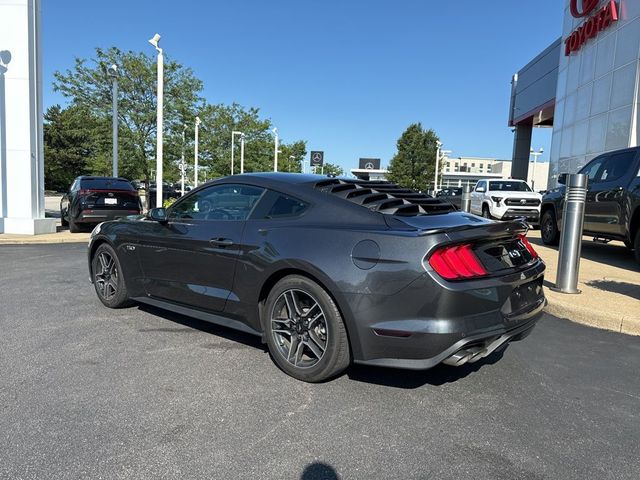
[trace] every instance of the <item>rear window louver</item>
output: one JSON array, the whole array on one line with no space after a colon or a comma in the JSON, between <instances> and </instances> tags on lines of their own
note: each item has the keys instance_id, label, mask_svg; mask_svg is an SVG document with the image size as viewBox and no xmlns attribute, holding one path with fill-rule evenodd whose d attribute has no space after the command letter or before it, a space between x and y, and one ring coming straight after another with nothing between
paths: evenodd
<instances>
[{"instance_id":1,"label":"rear window louver","mask_svg":"<svg viewBox=\"0 0 640 480\"><path fill-rule=\"evenodd\" d=\"M389 182L335 179L329 179L315 183L315 188L319 191L333 195L363 206L371 210L390 215L411 216L448 213L454 211L454 207L449 203L422 193L401 187Z\"/></svg>"}]
</instances>

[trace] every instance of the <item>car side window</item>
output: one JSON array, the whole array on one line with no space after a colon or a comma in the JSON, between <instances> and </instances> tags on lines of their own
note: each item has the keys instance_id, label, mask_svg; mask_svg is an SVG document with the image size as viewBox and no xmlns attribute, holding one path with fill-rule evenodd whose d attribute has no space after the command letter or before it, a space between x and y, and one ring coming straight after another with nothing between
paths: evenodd
<instances>
[{"instance_id":1,"label":"car side window","mask_svg":"<svg viewBox=\"0 0 640 480\"><path fill-rule=\"evenodd\" d=\"M592 184L596 182L596 176L602 165L609 156L603 156L595 159L588 164L579 171L579 173L588 175L588 183Z\"/></svg>"},{"instance_id":2,"label":"car side window","mask_svg":"<svg viewBox=\"0 0 640 480\"><path fill-rule=\"evenodd\" d=\"M481 181L477 183L475 190L478 191L479 188L484 188L486 192L486 183L485 181Z\"/></svg>"},{"instance_id":3,"label":"car side window","mask_svg":"<svg viewBox=\"0 0 640 480\"><path fill-rule=\"evenodd\" d=\"M169 209L169 220L185 219L206 220L246 220L254 207L264 192L264 188L246 185L224 184L222 185L214 185L195 192L186 196L175 204Z\"/></svg>"},{"instance_id":4,"label":"car side window","mask_svg":"<svg viewBox=\"0 0 640 480\"><path fill-rule=\"evenodd\" d=\"M266 219L292 217L302 214L307 208L308 204L288 195L282 194L278 194L277 198L268 212L265 216Z\"/></svg>"},{"instance_id":5,"label":"car side window","mask_svg":"<svg viewBox=\"0 0 640 480\"><path fill-rule=\"evenodd\" d=\"M614 181L626 175L633 164L636 153L635 151L628 151L610 155L603 164L596 178L596 182L603 182Z\"/></svg>"}]
</instances>

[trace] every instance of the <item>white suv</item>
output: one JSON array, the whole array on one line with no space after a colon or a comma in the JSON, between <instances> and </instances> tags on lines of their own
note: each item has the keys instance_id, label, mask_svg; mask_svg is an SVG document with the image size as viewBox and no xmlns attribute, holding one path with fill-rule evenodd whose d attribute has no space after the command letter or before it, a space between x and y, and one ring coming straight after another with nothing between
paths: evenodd
<instances>
[{"instance_id":1,"label":"white suv","mask_svg":"<svg viewBox=\"0 0 640 480\"><path fill-rule=\"evenodd\" d=\"M524 217L529 224L539 224L541 201L542 197L539 193L532 191L525 181L509 179L511 180L479 180L471 194L471 212L484 217L505 220L520 218Z\"/></svg>"}]
</instances>

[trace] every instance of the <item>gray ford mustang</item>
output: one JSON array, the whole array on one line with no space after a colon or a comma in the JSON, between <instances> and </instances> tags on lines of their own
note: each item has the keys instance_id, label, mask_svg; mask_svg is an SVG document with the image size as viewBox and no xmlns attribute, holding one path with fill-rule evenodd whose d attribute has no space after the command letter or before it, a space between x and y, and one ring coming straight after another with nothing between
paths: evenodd
<instances>
[{"instance_id":1,"label":"gray ford mustang","mask_svg":"<svg viewBox=\"0 0 640 480\"><path fill-rule=\"evenodd\" d=\"M336 376L352 363L413 369L427 369L443 362L455 366L479 360L512 341L528 335L546 304L542 286L545 267L526 238L527 226L521 221L497 222L454 210L451 204L386 182L369 182L302 174L266 173L233 176L210 182L188 193L167 209L152 209L147 217L134 217L101 223L92 233L88 253L90 276L100 301L108 307L119 308L137 301L258 335L266 342L273 359L282 370L301 381L317 382Z\"/></svg>"}]
</instances>

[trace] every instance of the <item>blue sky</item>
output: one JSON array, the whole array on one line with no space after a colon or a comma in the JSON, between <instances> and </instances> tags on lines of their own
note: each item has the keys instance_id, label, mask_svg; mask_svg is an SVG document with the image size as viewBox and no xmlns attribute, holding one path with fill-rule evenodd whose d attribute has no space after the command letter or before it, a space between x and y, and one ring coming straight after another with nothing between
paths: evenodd
<instances>
[{"instance_id":1,"label":"blue sky","mask_svg":"<svg viewBox=\"0 0 640 480\"><path fill-rule=\"evenodd\" d=\"M325 160L353 169L359 157L380 157L384 166L394 154L398 137L412 121L434 129L454 156L477 156L512 158L512 134L507 125L511 75L561 35L563 1L551 0L520 1L508 0L385 0L330 0L214 1L113 0L107 1L43 0L45 107L65 100L50 90L54 71L71 68L75 56L90 57L95 47L117 46L122 49L154 51L147 41L156 31L162 35L161 43L167 55L192 68L205 85L204 96L212 103L237 103L259 107L263 115L272 119L284 141L307 139L309 150L325 150ZM546 161L551 135L547 129L535 129L533 146L545 148Z\"/></svg>"}]
</instances>

